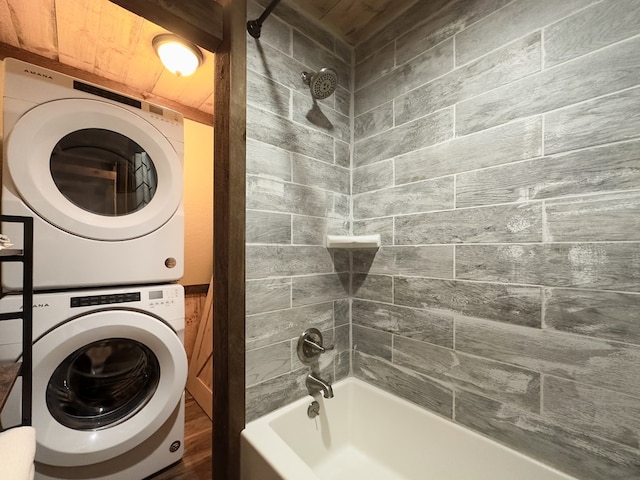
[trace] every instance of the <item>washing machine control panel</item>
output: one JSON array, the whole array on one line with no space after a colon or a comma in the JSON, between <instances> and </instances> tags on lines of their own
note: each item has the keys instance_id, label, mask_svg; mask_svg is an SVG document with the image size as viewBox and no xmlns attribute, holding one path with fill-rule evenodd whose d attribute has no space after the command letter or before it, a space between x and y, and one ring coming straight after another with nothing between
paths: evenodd
<instances>
[{"instance_id":1,"label":"washing machine control panel","mask_svg":"<svg viewBox=\"0 0 640 480\"><path fill-rule=\"evenodd\" d=\"M182 302L182 298L179 294L179 290L175 289L164 289L160 290L150 290L148 293L148 303L149 308L161 307L166 306L172 306L178 302Z\"/></svg>"},{"instance_id":2,"label":"washing machine control panel","mask_svg":"<svg viewBox=\"0 0 640 480\"><path fill-rule=\"evenodd\" d=\"M103 305L107 305L130 302L138 302L141 300L141 296L140 292L133 292L129 293L123 293L103 295L93 295L73 297L70 298L70 307L72 308L92 306Z\"/></svg>"},{"instance_id":3,"label":"washing machine control panel","mask_svg":"<svg viewBox=\"0 0 640 480\"><path fill-rule=\"evenodd\" d=\"M137 303L136 307L148 308L151 309L172 307L183 304L183 297L179 288L147 288L139 291L129 291L112 293L92 294L73 296L69 297L69 305L71 309L76 308L124 304L129 304Z\"/></svg>"}]
</instances>

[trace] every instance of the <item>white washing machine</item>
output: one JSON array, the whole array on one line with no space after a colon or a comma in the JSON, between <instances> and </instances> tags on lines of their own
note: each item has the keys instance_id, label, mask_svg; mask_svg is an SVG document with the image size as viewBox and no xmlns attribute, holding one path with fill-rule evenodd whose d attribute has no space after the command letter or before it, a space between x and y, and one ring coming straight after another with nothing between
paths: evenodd
<instances>
[{"instance_id":1,"label":"white washing machine","mask_svg":"<svg viewBox=\"0 0 640 480\"><path fill-rule=\"evenodd\" d=\"M33 321L34 341L33 348L32 423L36 430L36 479L59 479L140 480L180 460L183 454L184 432L184 391L187 375L187 360L183 344L184 328L184 290L179 284L110 289L87 289L34 295ZM21 320L0 322L0 360L16 360L21 354ZM16 383L0 416L4 427L20 424L21 416L21 382ZM9 295L0 299L0 312L18 311L22 306L22 295Z\"/></svg>"},{"instance_id":2,"label":"white washing machine","mask_svg":"<svg viewBox=\"0 0 640 480\"><path fill-rule=\"evenodd\" d=\"M80 81L71 77L13 59L4 60L3 117L3 152L1 213L34 217L34 289L44 290L99 286L174 282L183 275L184 239L183 178L183 118L179 113ZM2 282L6 289L18 289L21 284L20 267L4 263L2 267ZM3 224L2 231L17 247L21 245L21 232L15 225Z\"/></svg>"}]
</instances>

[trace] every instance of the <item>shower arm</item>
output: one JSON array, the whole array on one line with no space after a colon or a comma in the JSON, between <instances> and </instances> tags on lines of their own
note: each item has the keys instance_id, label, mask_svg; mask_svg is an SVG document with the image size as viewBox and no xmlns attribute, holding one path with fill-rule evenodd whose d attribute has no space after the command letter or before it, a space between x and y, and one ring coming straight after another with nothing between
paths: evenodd
<instances>
[{"instance_id":1,"label":"shower arm","mask_svg":"<svg viewBox=\"0 0 640 480\"><path fill-rule=\"evenodd\" d=\"M261 29L262 25L266 19L272 12L281 0L272 0L265 10L259 18L255 20L251 20L247 22L247 30L250 35L256 39L260 37L261 33Z\"/></svg>"}]
</instances>

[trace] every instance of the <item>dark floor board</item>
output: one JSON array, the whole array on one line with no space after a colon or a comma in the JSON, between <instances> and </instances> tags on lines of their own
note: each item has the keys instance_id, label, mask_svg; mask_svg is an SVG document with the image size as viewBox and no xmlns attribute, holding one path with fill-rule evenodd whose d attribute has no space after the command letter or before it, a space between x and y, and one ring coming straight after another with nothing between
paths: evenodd
<instances>
[{"instance_id":1,"label":"dark floor board","mask_svg":"<svg viewBox=\"0 0 640 480\"><path fill-rule=\"evenodd\" d=\"M211 421L191 396L187 392L185 404L185 452L181 462L153 476L148 480L211 480L212 476L211 451L212 425Z\"/></svg>"}]
</instances>

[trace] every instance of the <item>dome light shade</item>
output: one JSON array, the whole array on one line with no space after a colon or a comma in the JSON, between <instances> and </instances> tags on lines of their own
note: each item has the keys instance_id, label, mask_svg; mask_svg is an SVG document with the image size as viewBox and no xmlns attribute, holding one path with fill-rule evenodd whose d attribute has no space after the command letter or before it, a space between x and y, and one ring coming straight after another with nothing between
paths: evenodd
<instances>
[{"instance_id":1,"label":"dome light shade","mask_svg":"<svg viewBox=\"0 0 640 480\"><path fill-rule=\"evenodd\" d=\"M152 44L157 54L166 68L177 76L187 76L193 74L198 67L203 63L204 57L199 48L195 45L182 39L176 35L170 34L163 34L157 36L153 39Z\"/></svg>"}]
</instances>

